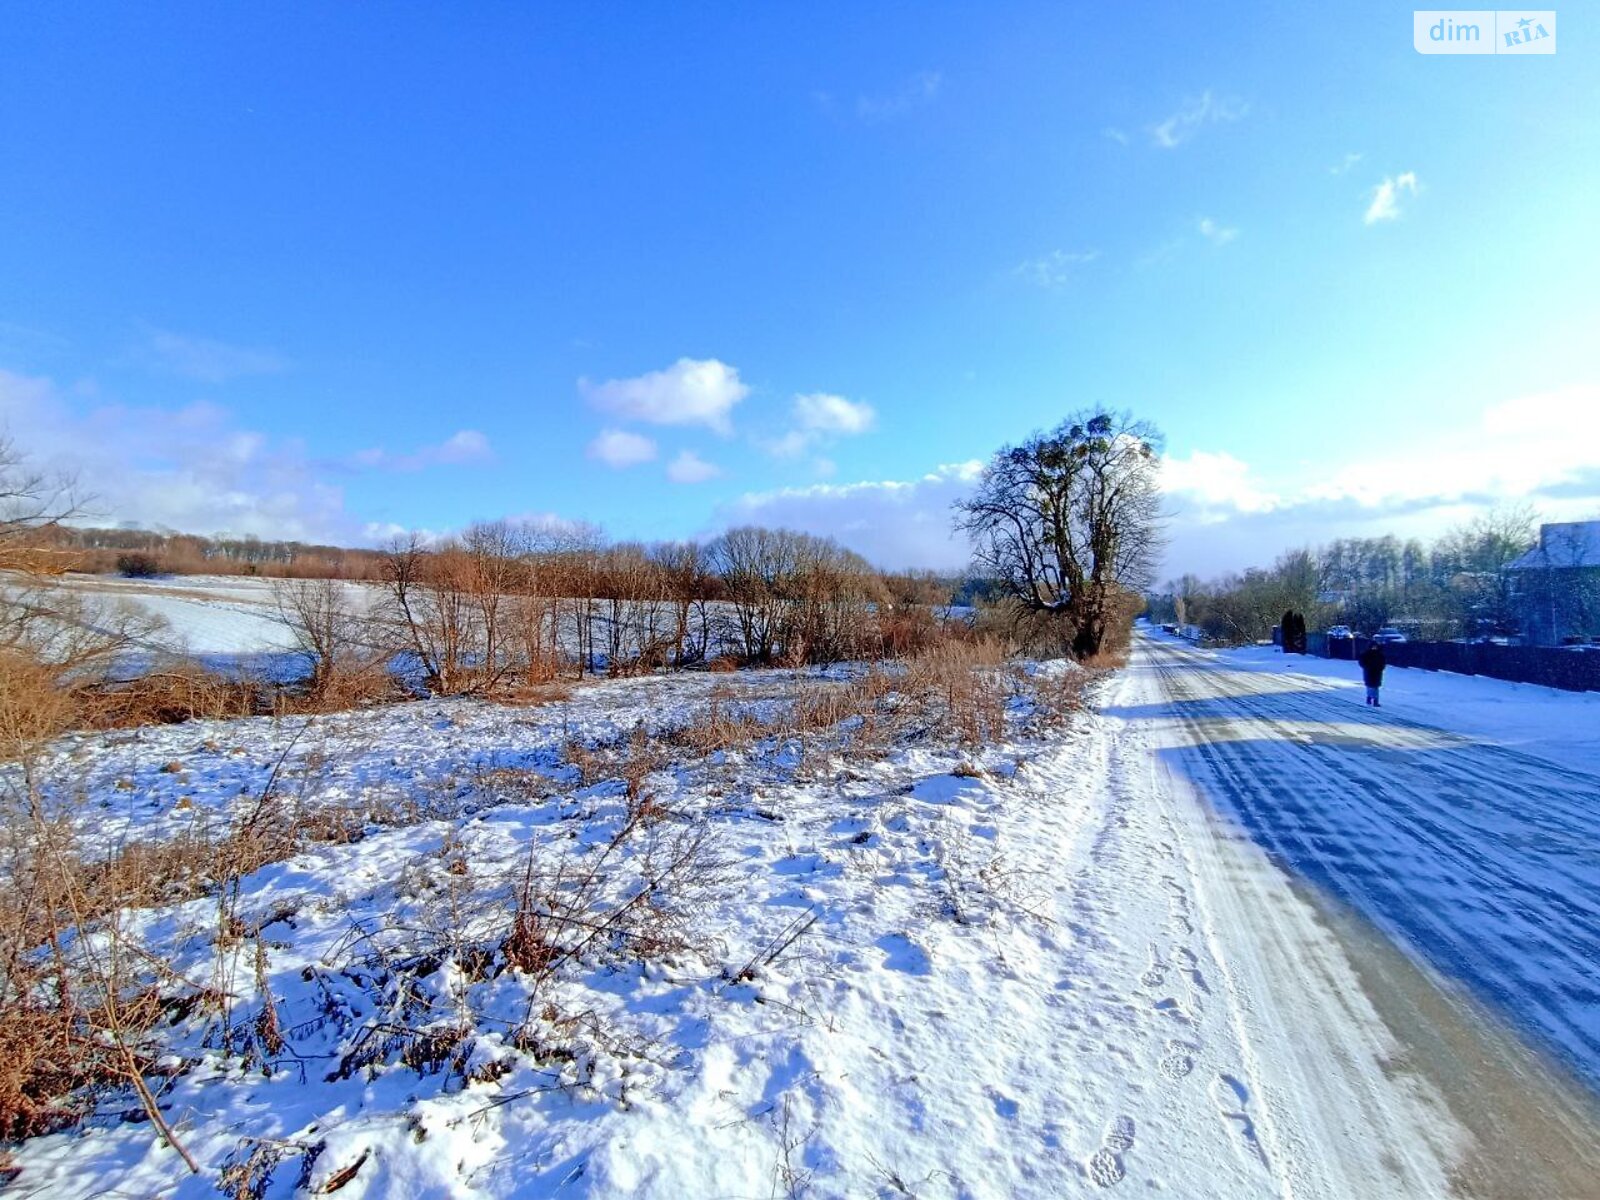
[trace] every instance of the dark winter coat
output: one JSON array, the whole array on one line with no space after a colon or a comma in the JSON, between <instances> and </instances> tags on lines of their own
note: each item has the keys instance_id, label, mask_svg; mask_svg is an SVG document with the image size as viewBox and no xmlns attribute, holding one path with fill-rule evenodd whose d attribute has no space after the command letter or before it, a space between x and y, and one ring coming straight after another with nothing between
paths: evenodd
<instances>
[{"instance_id":1,"label":"dark winter coat","mask_svg":"<svg viewBox=\"0 0 1600 1200\"><path fill-rule=\"evenodd\" d=\"M1374 643L1362 653L1358 660L1362 670L1365 685L1369 687L1381 687L1386 664L1386 658L1380 645Z\"/></svg>"}]
</instances>

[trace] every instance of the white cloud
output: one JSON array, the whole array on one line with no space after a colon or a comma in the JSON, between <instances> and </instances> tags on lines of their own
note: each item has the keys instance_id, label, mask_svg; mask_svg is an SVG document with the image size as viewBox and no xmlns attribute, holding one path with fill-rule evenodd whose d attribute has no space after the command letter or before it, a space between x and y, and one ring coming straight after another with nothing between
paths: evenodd
<instances>
[{"instance_id":1,"label":"white cloud","mask_svg":"<svg viewBox=\"0 0 1600 1200\"><path fill-rule=\"evenodd\" d=\"M596 384L580 378L579 388L593 407L619 417L663 425L704 425L721 434L731 434L730 411L749 394L749 388L740 380L738 370L716 359L696 360L682 357L670 367L631 378L615 379Z\"/></svg>"},{"instance_id":2,"label":"white cloud","mask_svg":"<svg viewBox=\"0 0 1600 1200\"><path fill-rule=\"evenodd\" d=\"M301 540L351 543L361 537L358 525L345 510L342 489L321 479L322 470L298 440L276 438L237 426L229 411L205 402L174 409L98 403L83 408L84 392L93 400L93 388L61 388L48 378L27 377L0 370L0 425L37 467L76 475L89 495L87 523L129 522L202 534L228 533Z\"/></svg>"},{"instance_id":3,"label":"white cloud","mask_svg":"<svg viewBox=\"0 0 1600 1200\"><path fill-rule=\"evenodd\" d=\"M1175 112L1148 129L1154 144L1162 149L1173 149L1189 140L1203 127L1210 124L1236 122L1248 114L1248 104L1237 97L1220 97L1207 90L1198 97L1186 99Z\"/></svg>"},{"instance_id":4,"label":"white cloud","mask_svg":"<svg viewBox=\"0 0 1600 1200\"><path fill-rule=\"evenodd\" d=\"M1130 144L1130 140L1126 132L1118 128L1112 127L1106 127L1101 130L1101 135L1106 138L1115 141L1121 145L1126 146Z\"/></svg>"},{"instance_id":5,"label":"white cloud","mask_svg":"<svg viewBox=\"0 0 1600 1200\"><path fill-rule=\"evenodd\" d=\"M880 566L890 568L913 566L956 568L966 564L969 554L965 539L953 532L951 502L970 493L983 467L981 461L944 465L916 480L825 484L748 494L718 509L717 518L722 527L748 523L758 523L832 537Z\"/></svg>"},{"instance_id":6,"label":"white cloud","mask_svg":"<svg viewBox=\"0 0 1600 1200\"><path fill-rule=\"evenodd\" d=\"M1202 237L1213 244L1219 246L1227 244L1236 238L1238 234L1237 228L1224 227L1209 217L1201 217L1197 222L1197 228Z\"/></svg>"},{"instance_id":7,"label":"white cloud","mask_svg":"<svg viewBox=\"0 0 1600 1200\"><path fill-rule=\"evenodd\" d=\"M1477 418L1437 430L1424 445L1383 443L1353 447L1349 460L1281 464L1270 481L1230 454L1199 451L1163 462L1163 486L1174 511L1172 559L1183 568L1205 573L1269 562L1278 551L1296 544L1324 542L1340 536L1389 533L1426 538L1499 502L1529 500L1549 519L1589 517L1600 511L1600 466L1591 449L1600 438L1600 386L1585 384L1517 397L1486 407Z\"/></svg>"},{"instance_id":8,"label":"white cloud","mask_svg":"<svg viewBox=\"0 0 1600 1200\"><path fill-rule=\"evenodd\" d=\"M279 373L287 369L287 361L274 352L228 344L220 341L156 329L148 330L137 356L153 368L205 383L220 384L242 376Z\"/></svg>"},{"instance_id":9,"label":"white cloud","mask_svg":"<svg viewBox=\"0 0 1600 1200\"><path fill-rule=\"evenodd\" d=\"M1600 436L1600 385L1577 385L1513 398L1485 408L1476 423L1464 421L1433 436L1423 452L1393 451L1363 456L1357 461L1342 466L1304 487L1304 497L1318 501L1349 501L1369 507L1417 503L1440 504L1485 496L1514 499L1562 491L1593 480L1600 463L1592 450Z\"/></svg>"},{"instance_id":10,"label":"white cloud","mask_svg":"<svg viewBox=\"0 0 1600 1200\"><path fill-rule=\"evenodd\" d=\"M794 403L795 415L802 428L819 434L846 436L859 435L871 429L876 419L876 412L868 403L851 401L839 395L824 393L796 395Z\"/></svg>"},{"instance_id":11,"label":"white cloud","mask_svg":"<svg viewBox=\"0 0 1600 1200\"><path fill-rule=\"evenodd\" d=\"M669 479L676 483L693 484L706 481L722 475L721 469L715 465L700 458L694 451L686 449L680 452L667 467L666 472Z\"/></svg>"},{"instance_id":12,"label":"white cloud","mask_svg":"<svg viewBox=\"0 0 1600 1200\"><path fill-rule=\"evenodd\" d=\"M1361 162L1364 156L1360 153L1351 153L1344 154L1341 162L1329 168L1329 174L1340 175L1345 173Z\"/></svg>"},{"instance_id":13,"label":"white cloud","mask_svg":"<svg viewBox=\"0 0 1600 1200\"><path fill-rule=\"evenodd\" d=\"M468 429L457 432L442 443L424 446L408 453L393 453L379 446L360 451L351 457L352 464L359 467L407 472L443 465L464 465L492 462L495 456L487 436L478 431Z\"/></svg>"},{"instance_id":14,"label":"white cloud","mask_svg":"<svg viewBox=\"0 0 1600 1200\"><path fill-rule=\"evenodd\" d=\"M615 469L623 469L653 460L657 452L656 444L649 438L624 430L609 429L603 431L593 439L587 448L587 456Z\"/></svg>"},{"instance_id":15,"label":"white cloud","mask_svg":"<svg viewBox=\"0 0 1600 1200\"><path fill-rule=\"evenodd\" d=\"M1162 461L1161 486L1169 496L1180 498L1202 514L1201 520L1210 521L1224 519L1231 514L1269 511L1279 505L1280 499L1253 480L1249 466L1230 454L1195 450L1185 457L1168 456Z\"/></svg>"},{"instance_id":16,"label":"white cloud","mask_svg":"<svg viewBox=\"0 0 1600 1200\"><path fill-rule=\"evenodd\" d=\"M942 85L942 75L936 71L921 71L910 77L894 90L883 94L858 96L856 103L856 115L867 122L879 122L903 117L919 108L932 103L937 96Z\"/></svg>"},{"instance_id":17,"label":"white cloud","mask_svg":"<svg viewBox=\"0 0 1600 1200\"><path fill-rule=\"evenodd\" d=\"M1013 276L1047 289L1059 288L1070 282L1077 274L1076 268L1094 261L1099 257L1099 250L1077 251L1064 251L1057 249L1041 256L1018 264L1011 272Z\"/></svg>"},{"instance_id":18,"label":"white cloud","mask_svg":"<svg viewBox=\"0 0 1600 1200\"><path fill-rule=\"evenodd\" d=\"M776 458L799 458L818 446L843 437L858 436L871 430L876 422L876 413L871 405L828 392L795 395L792 413L795 426L777 438L757 439L757 444Z\"/></svg>"},{"instance_id":19,"label":"white cloud","mask_svg":"<svg viewBox=\"0 0 1600 1200\"><path fill-rule=\"evenodd\" d=\"M1364 215L1364 223L1370 225L1383 221L1395 220L1401 215L1400 200L1402 193L1417 194L1419 187L1418 179L1414 172L1408 171L1394 177L1387 177L1373 188L1371 199Z\"/></svg>"}]
</instances>

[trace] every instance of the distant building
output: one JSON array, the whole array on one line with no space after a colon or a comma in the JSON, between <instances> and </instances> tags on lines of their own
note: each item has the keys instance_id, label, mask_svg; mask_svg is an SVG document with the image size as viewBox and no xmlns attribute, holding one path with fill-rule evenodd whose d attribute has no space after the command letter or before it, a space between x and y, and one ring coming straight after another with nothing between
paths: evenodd
<instances>
[{"instance_id":1,"label":"distant building","mask_svg":"<svg viewBox=\"0 0 1600 1200\"><path fill-rule=\"evenodd\" d=\"M1526 641L1534 645L1557 645L1600 637L1600 521L1542 524L1538 545L1505 567L1512 580L1512 593Z\"/></svg>"}]
</instances>

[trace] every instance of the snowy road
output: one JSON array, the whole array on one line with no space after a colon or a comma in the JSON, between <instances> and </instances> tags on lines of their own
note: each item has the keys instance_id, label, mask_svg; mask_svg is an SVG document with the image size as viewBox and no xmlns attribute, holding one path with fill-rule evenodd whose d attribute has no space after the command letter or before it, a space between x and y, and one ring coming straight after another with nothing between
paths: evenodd
<instances>
[{"instance_id":1,"label":"snowy road","mask_svg":"<svg viewBox=\"0 0 1600 1200\"><path fill-rule=\"evenodd\" d=\"M1102 715L1125 726L1114 742L1124 756L1150 755L1159 764L1157 793L1176 824L1224 980L1241 1057L1241 1086L1263 1092L1262 1147L1281 1192L1295 1195L1436 1195L1444 1187L1474 1195L1594 1196L1600 1161L1591 1089L1600 1085L1600 860L1599 781L1554 763L1418 723L1392 710L1366 710L1349 688L1295 674L1230 670L1226 658L1147 638ZM1389 690L1403 697L1403 672Z\"/></svg>"}]
</instances>

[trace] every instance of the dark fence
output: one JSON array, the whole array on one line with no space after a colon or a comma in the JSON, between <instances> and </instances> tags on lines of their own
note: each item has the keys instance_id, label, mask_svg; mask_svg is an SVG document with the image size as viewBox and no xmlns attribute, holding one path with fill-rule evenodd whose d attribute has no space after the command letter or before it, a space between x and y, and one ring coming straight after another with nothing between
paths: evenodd
<instances>
[{"instance_id":1,"label":"dark fence","mask_svg":"<svg viewBox=\"0 0 1600 1200\"><path fill-rule=\"evenodd\" d=\"M1504 646L1488 643L1438 642L1410 642L1384 645L1385 658L1390 666L1476 675L1573 691L1600 691L1600 650L1570 649L1547 647ZM1368 638L1329 639L1323 634L1308 635L1308 652L1322 657L1354 660L1371 644Z\"/></svg>"}]
</instances>

